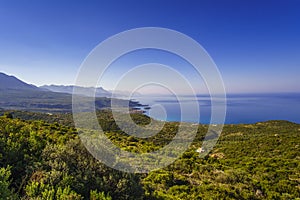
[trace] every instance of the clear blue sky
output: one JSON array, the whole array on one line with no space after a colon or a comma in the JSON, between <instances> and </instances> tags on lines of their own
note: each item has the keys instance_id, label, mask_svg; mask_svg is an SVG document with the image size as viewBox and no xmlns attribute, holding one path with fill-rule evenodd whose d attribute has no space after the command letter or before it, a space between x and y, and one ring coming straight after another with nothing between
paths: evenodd
<instances>
[{"instance_id":1,"label":"clear blue sky","mask_svg":"<svg viewBox=\"0 0 300 200\"><path fill-rule=\"evenodd\" d=\"M173 29L181 32L195 39L205 48L214 60L221 72L228 92L300 92L299 76L300 72L300 1L292 0L260 1L256 0L242 1L238 0L176 1L172 0L106 1L81 1L53 0L49 1L31 0L27 1L5 0L0 0L0 71L14 75L25 81L36 85L51 84L73 84L78 69L82 61L95 46L110 36L125 30L140 27L155 26ZM107 82L105 87L109 87Z\"/></svg>"}]
</instances>

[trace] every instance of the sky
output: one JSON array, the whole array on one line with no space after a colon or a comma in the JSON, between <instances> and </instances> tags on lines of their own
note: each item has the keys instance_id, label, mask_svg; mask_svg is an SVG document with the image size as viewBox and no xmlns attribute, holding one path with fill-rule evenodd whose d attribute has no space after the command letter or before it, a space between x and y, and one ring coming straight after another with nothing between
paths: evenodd
<instances>
[{"instance_id":1,"label":"sky","mask_svg":"<svg viewBox=\"0 0 300 200\"><path fill-rule=\"evenodd\" d=\"M46 84L71 85L75 83L77 74L83 61L96 46L106 39L120 32L135 28L146 27L162 27L178 31L192 38L202 45L214 61L221 73L227 93L262 93L285 92L300 92L299 76L300 70L300 1L294 0L261 1L255 0L248 1L230 0L182 1L170 0L108 1L81 1L53 0L49 1L29 0L0 0L0 71L15 76L28 83L40 86ZM175 56L165 52L148 50L141 52L137 52L115 62L100 83L105 89L112 89L120 76L136 66L144 63L155 62L166 64L176 69L180 73L184 74L193 85L198 85L197 92L206 91L199 77L195 76L189 65ZM125 83L122 89L126 89Z\"/></svg>"}]
</instances>

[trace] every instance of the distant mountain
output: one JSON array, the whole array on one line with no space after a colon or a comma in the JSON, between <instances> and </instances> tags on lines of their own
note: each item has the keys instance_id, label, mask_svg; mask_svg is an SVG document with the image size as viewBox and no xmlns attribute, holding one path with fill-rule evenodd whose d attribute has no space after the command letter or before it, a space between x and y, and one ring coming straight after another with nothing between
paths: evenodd
<instances>
[{"instance_id":1,"label":"distant mountain","mask_svg":"<svg viewBox=\"0 0 300 200\"><path fill-rule=\"evenodd\" d=\"M13 76L10 76L6 74L0 72L0 90L32 90L41 91L41 89L33 85L29 84L26 83L20 80Z\"/></svg>"},{"instance_id":2,"label":"distant mountain","mask_svg":"<svg viewBox=\"0 0 300 200\"><path fill-rule=\"evenodd\" d=\"M60 92L54 92L44 87L40 88L26 83L13 76L10 76L0 72L0 108L14 110L38 111L41 112L72 112L72 95L70 94L73 89L71 85L71 87L66 86L64 91L60 89ZM94 101L97 109L106 108L110 107L111 103L111 99L104 97L98 97L95 99L89 97L83 96L85 91L89 91L93 88L82 88L82 94L77 94L82 96L83 101L86 102ZM122 100L118 99L118 104L122 106L130 105L132 107L139 105L138 102L135 102L126 100ZM102 88L98 88L97 91L99 95L106 95L111 94ZM61 88L65 87L60 86ZM78 91L81 92L81 89ZM88 110L91 108L87 108Z\"/></svg>"},{"instance_id":3,"label":"distant mountain","mask_svg":"<svg viewBox=\"0 0 300 200\"><path fill-rule=\"evenodd\" d=\"M73 94L73 89L76 88L76 93L79 95L90 96L88 97L94 96L94 92L95 93L95 97L105 97L112 98L110 97L119 98L128 98L131 94L130 92L126 91L119 91L121 90L115 91L110 91L103 89L105 88L100 87L94 88L96 87L84 87L69 85L71 86L57 85L43 85L45 86L40 86L40 89L47 90L54 92L64 93ZM135 96L139 96L142 95L136 92L135 95Z\"/></svg>"},{"instance_id":4,"label":"distant mountain","mask_svg":"<svg viewBox=\"0 0 300 200\"><path fill-rule=\"evenodd\" d=\"M95 91L95 97L111 97L111 92L110 92L106 90L101 87L93 88L95 87L83 87L75 86L69 85L71 86L57 85L46 85L39 87L42 89L46 89L55 92L72 94L73 93L73 89L76 88L77 94L80 95L89 96L93 96L90 94L94 94Z\"/></svg>"}]
</instances>

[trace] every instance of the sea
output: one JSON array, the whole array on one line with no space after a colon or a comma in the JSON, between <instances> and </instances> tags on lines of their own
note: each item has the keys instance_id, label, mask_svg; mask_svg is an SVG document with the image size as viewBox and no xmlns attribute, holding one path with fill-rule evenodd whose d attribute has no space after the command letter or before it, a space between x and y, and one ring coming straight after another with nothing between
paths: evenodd
<instances>
[{"instance_id":1,"label":"sea","mask_svg":"<svg viewBox=\"0 0 300 200\"><path fill-rule=\"evenodd\" d=\"M272 120L285 120L300 124L300 93L274 93L272 94L226 94L226 101L226 110L225 124L245 124L254 123ZM157 120L170 121L182 121L196 123L208 124L213 123L211 118L212 112L212 101L210 95L184 96L179 98L175 96L151 96L139 96L134 98L142 104L147 105L150 107L145 106L141 107L145 114ZM199 116L194 114L199 112Z\"/></svg>"}]
</instances>

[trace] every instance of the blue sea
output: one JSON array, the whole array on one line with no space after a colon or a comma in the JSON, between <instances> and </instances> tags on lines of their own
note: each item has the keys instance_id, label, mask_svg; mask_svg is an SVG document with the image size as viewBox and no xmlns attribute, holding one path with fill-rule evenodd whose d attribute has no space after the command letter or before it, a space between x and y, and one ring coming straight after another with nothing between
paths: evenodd
<instances>
[{"instance_id":1,"label":"blue sea","mask_svg":"<svg viewBox=\"0 0 300 200\"><path fill-rule=\"evenodd\" d=\"M300 93L278 93L276 94L231 94L227 95L225 124L230 124L253 123L271 120L286 120L297 123L300 123ZM209 124L211 119L211 103L210 96L206 95L199 95L196 99L188 96L184 97L184 101L179 101L173 96L158 96L136 97L136 98L140 103L149 105L151 109L145 110L145 114L159 120L172 121L182 121L197 123ZM192 117L195 110L195 103L199 104L199 110L200 116L196 119ZM182 120L181 117L182 112L181 108L185 109L184 113L191 113L191 117L186 117Z\"/></svg>"}]
</instances>

